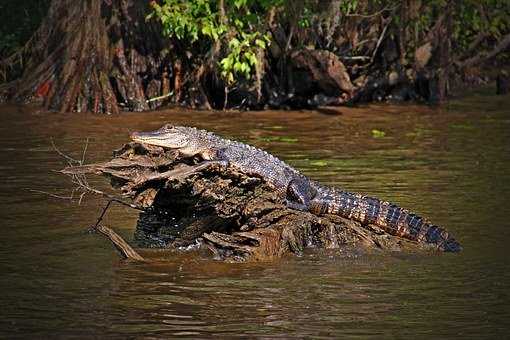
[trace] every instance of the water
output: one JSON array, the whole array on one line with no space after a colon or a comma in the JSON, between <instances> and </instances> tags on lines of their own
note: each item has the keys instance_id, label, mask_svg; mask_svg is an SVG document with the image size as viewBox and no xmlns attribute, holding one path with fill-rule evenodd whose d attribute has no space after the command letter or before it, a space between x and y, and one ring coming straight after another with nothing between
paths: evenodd
<instances>
[{"instance_id":1,"label":"water","mask_svg":"<svg viewBox=\"0 0 510 340\"><path fill-rule=\"evenodd\" d=\"M47 113L24 107L4 106L0 108L0 200L2 228L2 245L0 249L0 338L179 338L236 337L391 338L500 338L508 336L510 270L508 253L510 223L508 218L510 149L510 97L472 96L439 109L416 106L372 106L356 109L339 108L340 116L318 111L289 112L216 113L175 110L107 117L84 114ZM34 189L65 195L74 187L66 178L53 172L66 165L52 147L51 140L63 151L79 159L88 137L89 143L85 158L89 162L109 159L112 150L127 142L129 131L156 129L165 122L198 126L259 146L279 156L317 180L393 201L418 212L445 227L460 240L465 250L459 254L425 254L365 252L349 250L309 251L302 257L290 256L271 263L220 263L196 254L145 250L144 255L155 260L147 265L122 262L105 239L84 233L85 228L93 223L104 201L87 195L81 205L28 191ZM138 213L123 207L117 207L108 214L106 223L130 241ZM106 179L91 177L92 185L110 191ZM384 138L375 138L372 130L384 131Z\"/></svg>"}]
</instances>

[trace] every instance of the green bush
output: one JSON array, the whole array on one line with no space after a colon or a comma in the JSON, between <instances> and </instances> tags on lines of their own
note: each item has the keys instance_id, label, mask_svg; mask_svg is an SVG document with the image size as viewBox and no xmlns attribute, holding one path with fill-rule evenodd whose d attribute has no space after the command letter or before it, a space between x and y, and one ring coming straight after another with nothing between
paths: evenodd
<instances>
[{"instance_id":1,"label":"green bush","mask_svg":"<svg viewBox=\"0 0 510 340\"><path fill-rule=\"evenodd\" d=\"M169 37L174 38L185 44L196 47L206 55L217 42L221 45L220 60L217 65L219 73L228 85L233 85L241 77L248 79L253 75L259 62L257 55L259 50L265 50L270 42L270 38L263 21L263 17L271 7L281 4L281 1L247 0L235 0L225 1L224 8L220 8L219 2L215 0L164 0L160 5L156 1L151 2L152 12L148 17L157 19L162 25L164 34Z\"/></svg>"}]
</instances>

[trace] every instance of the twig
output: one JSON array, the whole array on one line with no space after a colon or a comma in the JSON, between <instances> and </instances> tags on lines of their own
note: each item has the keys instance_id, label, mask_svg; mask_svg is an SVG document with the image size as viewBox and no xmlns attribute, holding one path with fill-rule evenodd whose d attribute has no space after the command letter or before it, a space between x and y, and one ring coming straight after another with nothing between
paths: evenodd
<instances>
[{"instance_id":1,"label":"twig","mask_svg":"<svg viewBox=\"0 0 510 340\"><path fill-rule=\"evenodd\" d=\"M370 63L371 65L374 61L375 57L382 42L385 36L385 34L391 22L391 17L386 24L378 40L375 48L372 54L371 60Z\"/></svg>"},{"instance_id":2,"label":"twig","mask_svg":"<svg viewBox=\"0 0 510 340\"><path fill-rule=\"evenodd\" d=\"M284 53L286 54L290 47L290 43L291 44L295 29L295 26L293 25L291 25L290 31L288 37L287 36L287 41L285 45Z\"/></svg>"},{"instance_id":3,"label":"twig","mask_svg":"<svg viewBox=\"0 0 510 340\"><path fill-rule=\"evenodd\" d=\"M125 202L114 199L110 199L105 206L102 211L95 224L89 228L89 231L98 232L108 238L121 253L125 258L134 260L139 261L145 261L145 259L140 255L119 235L111 229L101 224L102 221L111 204L115 202L122 204L127 204Z\"/></svg>"},{"instance_id":4,"label":"twig","mask_svg":"<svg viewBox=\"0 0 510 340\"><path fill-rule=\"evenodd\" d=\"M111 195L100 190L94 188L90 186L86 177L84 174L73 174L68 176L72 179L70 180L77 186L73 190L71 196L61 196L46 192L37 190L31 190L31 191L45 194L56 198L74 200L74 193L77 191L81 191L78 201L80 205L85 195L88 193L99 195L110 200L110 201L114 201L134 209L142 211L146 211L143 207L123 201L121 198ZM65 153L58 149L53 140L51 142L55 151L67 161L70 166L73 166L73 164L78 164L80 167L84 164L87 148L88 150L89 138L87 138L86 143L83 150L81 160L77 160L65 154Z\"/></svg>"},{"instance_id":5,"label":"twig","mask_svg":"<svg viewBox=\"0 0 510 340\"><path fill-rule=\"evenodd\" d=\"M146 209L140 206L130 203L126 202L123 200L113 195L112 195L91 187L89 185L82 182L82 179L73 180L73 182L74 183L79 187L88 192L99 195L110 200L110 201L114 201L121 204L134 209L141 211L146 211ZM79 177L74 175L73 175L73 177Z\"/></svg>"},{"instance_id":6,"label":"twig","mask_svg":"<svg viewBox=\"0 0 510 340\"><path fill-rule=\"evenodd\" d=\"M14 67L17 63L22 69L24 64L23 60L23 56L27 54L28 50L32 47L33 42L36 41L37 36L40 32L41 28L39 28L30 38L24 45L15 51L10 55L0 60L0 64L1 78L3 81L7 81L7 76L8 72L7 69L14 69Z\"/></svg>"},{"instance_id":7,"label":"twig","mask_svg":"<svg viewBox=\"0 0 510 340\"><path fill-rule=\"evenodd\" d=\"M347 14L344 16L349 17L355 17L366 18L370 18L381 15L383 13L387 11L392 11L396 9L401 5L397 3L397 4L392 7L389 6L389 5L378 11L372 14L366 15L360 14L354 13L356 14Z\"/></svg>"},{"instance_id":8,"label":"twig","mask_svg":"<svg viewBox=\"0 0 510 340\"><path fill-rule=\"evenodd\" d=\"M353 57L346 56L342 56L339 58L346 60L371 60L371 57L367 56L351 56Z\"/></svg>"},{"instance_id":9,"label":"twig","mask_svg":"<svg viewBox=\"0 0 510 340\"><path fill-rule=\"evenodd\" d=\"M111 229L100 224L109 208L113 202L121 204L137 210L145 211L145 209L112 196L99 190L92 188L85 183L79 176L73 175L73 183L77 184L80 189L87 190L82 192L79 198L78 204L80 204L83 198L87 192L96 193L108 198L109 200L103 209L95 224L89 228L89 231L98 232L108 238L125 258L137 261L145 261L145 259L140 255L125 241L115 232ZM48 195L48 196L60 199L73 200L74 192L78 189L74 188L72 192L71 196L62 196L43 191L31 189L28 189L29 191Z\"/></svg>"},{"instance_id":10,"label":"twig","mask_svg":"<svg viewBox=\"0 0 510 340\"><path fill-rule=\"evenodd\" d=\"M47 195L51 197L57 198L60 199L71 200L73 199L73 195L71 193L71 196L63 196L54 194L44 191L32 189L27 188L25 189L31 192L39 193ZM74 193L74 190L73 191Z\"/></svg>"},{"instance_id":11,"label":"twig","mask_svg":"<svg viewBox=\"0 0 510 340\"><path fill-rule=\"evenodd\" d=\"M78 205L81 205L81 203L83 199L86 194L86 192L84 192L80 194L80 199L79 197Z\"/></svg>"},{"instance_id":12,"label":"twig","mask_svg":"<svg viewBox=\"0 0 510 340\"><path fill-rule=\"evenodd\" d=\"M71 196L62 196L38 190L29 189L30 191L45 194L55 198L73 200L75 191L82 191L78 200L78 204L80 204L87 193L93 193L109 199L98 218L95 224L87 230L97 232L108 238L122 255L124 258L136 261L145 261L145 259L138 253L119 235L111 229L101 224L102 221L112 203L118 203L131 208L142 211L145 211L146 209L131 203L126 202L121 199L97 189L93 188L89 185L85 175L71 174L70 176L72 181L77 187L72 190ZM66 160L70 166L77 164L81 166L84 164L86 152L89 144L89 140L88 137L83 150L81 160L77 160L67 155L58 149L52 139L51 142L56 152Z\"/></svg>"},{"instance_id":13,"label":"twig","mask_svg":"<svg viewBox=\"0 0 510 340\"><path fill-rule=\"evenodd\" d=\"M106 205L103 209L95 224L90 228L94 230L95 230L102 220L111 204L113 201L114 200L109 200Z\"/></svg>"},{"instance_id":14,"label":"twig","mask_svg":"<svg viewBox=\"0 0 510 340\"><path fill-rule=\"evenodd\" d=\"M79 161L65 154L57 148L56 144L55 144L53 139L50 139L52 145L54 149L61 157L65 158L69 165L72 166L73 164L77 164L81 165Z\"/></svg>"},{"instance_id":15,"label":"twig","mask_svg":"<svg viewBox=\"0 0 510 340\"><path fill-rule=\"evenodd\" d=\"M173 91L170 92L164 95L148 99L149 100L146 100L147 103L159 100L164 99L173 95Z\"/></svg>"},{"instance_id":16,"label":"twig","mask_svg":"<svg viewBox=\"0 0 510 340\"><path fill-rule=\"evenodd\" d=\"M86 139L86 143L85 145L82 153L82 157L80 163L80 165L83 165L84 164L86 152L88 148L89 142L89 138Z\"/></svg>"},{"instance_id":17,"label":"twig","mask_svg":"<svg viewBox=\"0 0 510 340\"><path fill-rule=\"evenodd\" d=\"M103 219L107 211L111 204L115 202L124 205L131 207L131 205L130 204L117 199L110 199L105 206L102 211L96 222L91 228L93 230L97 229L98 225L99 226Z\"/></svg>"}]
</instances>

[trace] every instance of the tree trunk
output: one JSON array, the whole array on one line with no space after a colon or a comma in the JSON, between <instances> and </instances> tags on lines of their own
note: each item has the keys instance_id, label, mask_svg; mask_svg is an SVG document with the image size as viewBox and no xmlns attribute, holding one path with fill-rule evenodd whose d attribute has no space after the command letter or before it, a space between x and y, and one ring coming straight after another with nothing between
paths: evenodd
<instances>
[{"instance_id":1,"label":"tree trunk","mask_svg":"<svg viewBox=\"0 0 510 340\"><path fill-rule=\"evenodd\" d=\"M504 95L510 93L510 78L508 74L504 71L503 71L498 74L498 75L496 79L497 91L495 92L499 95Z\"/></svg>"},{"instance_id":2,"label":"tree trunk","mask_svg":"<svg viewBox=\"0 0 510 340\"><path fill-rule=\"evenodd\" d=\"M128 110L139 111L149 109L147 92L152 96L164 95L161 91L169 81L162 78L163 70L170 60L162 54L163 46L159 29L144 21L148 11L148 3L132 0L53 0L46 18L36 33L37 40L30 49L30 55L21 78L4 86L0 91L7 92L8 99L24 102L41 101L47 109L62 111L91 111L97 113L117 113L122 107Z\"/></svg>"},{"instance_id":3,"label":"tree trunk","mask_svg":"<svg viewBox=\"0 0 510 340\"><path fill-rule=\"evenodd\" d=\"M446 9L447 17L439 31L439 66L437 78L438 78L437 99L439 103L445 101L448 95L448 81L450 73L450 66L451 60L450 55L451 49L452 23L453 9L455 5L451 0L447 2Z\"/></svg>"}]
</instances>

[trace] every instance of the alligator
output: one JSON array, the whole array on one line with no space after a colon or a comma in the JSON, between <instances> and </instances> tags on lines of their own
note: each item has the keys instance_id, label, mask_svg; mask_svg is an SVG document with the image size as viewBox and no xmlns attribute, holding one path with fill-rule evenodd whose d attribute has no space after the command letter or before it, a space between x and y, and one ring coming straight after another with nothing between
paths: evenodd
<instances>
[{"instance_id":1,"label":"alligator","mask_svg":"<svg viewBox=\"0 0 510 340\"><path fill-rule=\"evenodd\" d=\"M444 229L407 210L389 202L355 193L351 193L337 188L325 186L307 177L283 161L265 151L243 143L223 138L211 132L192 127L178 126L167 124L157 130L149 132L135 132L131 134L131 139L136 142L176 150L184 157L200 157L205 164L215 164L221 167L233 166L243 173L261 178L282 197L289 208L307 211L317 215L332 214L357 221L364 225L375 225L390 234L411 240L432 245L440 250L448 252L457 252L462 249L461 245Z\"/></svg>"}]
</instances>

